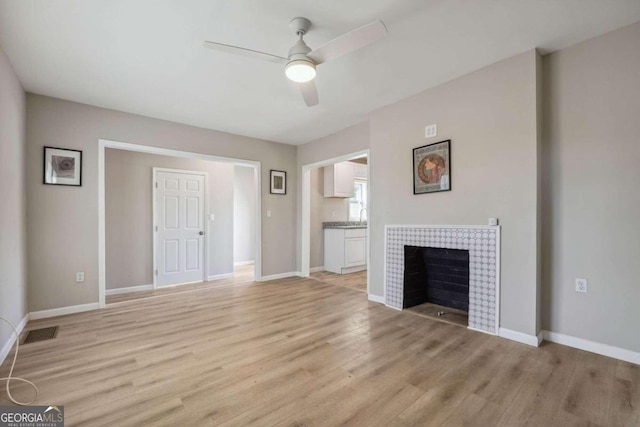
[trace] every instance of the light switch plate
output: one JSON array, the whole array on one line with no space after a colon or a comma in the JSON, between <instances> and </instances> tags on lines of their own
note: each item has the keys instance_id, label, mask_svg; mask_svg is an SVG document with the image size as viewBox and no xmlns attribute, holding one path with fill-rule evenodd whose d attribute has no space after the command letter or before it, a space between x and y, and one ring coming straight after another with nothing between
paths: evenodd
<instances>
[{"instance_id":1,"label":"light switch plate","mask_svg":"<svg viewBox=\"0 0 640 427\"><path fill-rule=\"evenodd\" d=\"M587 279L580 278L576 278L575 283L576 292L585 293L587 292Z\"/></svg>"},{"instance_id":2,"label":"light switch plate","mask_svg":"<svg viewBox=\"0 0 640 427\"><path fill-rule=\"evenodd\" d=\"M76 275L76 283L79 283L84 282L85 278L85 273L83 272L77 272Z\"/></svg>"},{"instance_id":3,"label":"light switch plate","mask_svg":"<svg viewBox=\"0 0 640 427\"><path fill-rule=\"evenodd\" d=\"M269 218L273 217L272 216L272 212L271 210L267 210L266 212L266 216Z\"/></svg>"},{"instance_id":4,"label":"light switch plate","mask_svg":"<svg viewBox=\"0 0 640 427\"><path fill-rule=\"evenodd\" d=\"M215 214L210 214L209 216L209 220L212 221L216 220L215 219Z\"/></svg>"},{"instance_id":5,"label":"light switch plate","mask_svg":"<svg viewBox=\"0 0 640 427\"><path fill-rule=\"evenodd\" d=\"M433 124L425 127L425 138L432 138L437 136L437 124Z\"/></svg>"}]
</instances>

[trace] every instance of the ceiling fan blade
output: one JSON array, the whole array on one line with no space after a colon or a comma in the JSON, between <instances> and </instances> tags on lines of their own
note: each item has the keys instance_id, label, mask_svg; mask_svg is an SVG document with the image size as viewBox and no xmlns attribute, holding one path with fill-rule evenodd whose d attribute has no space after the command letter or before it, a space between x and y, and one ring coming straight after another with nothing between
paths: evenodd
<instances>
[{"instance_id":1,"label":"ceiling fan blade","mask_svg":"<svg viewBox=\"0 0 640 427\"><path fill-rule=\"evenodd\" d=\"M298 86L299 86L304 100L306 105L309 107L316 106L319 102L318 94L316 86L313 80L303 83L299 83Z\"/></svg>"},{"instance_id":2,"label":"ceiling fan blade","mask_svg":"<svg viewBox=\"0 0 640 427\"><path fill-rule=\"evenodd\" d=\"M289 62L287 58L281 57L258 51L230 45L208 41L204 41L203 44L204 47L216 50L239 55L274 63L281 65L285 65Z\"/></svg>"},{"instance_id":3,"label":"ceiling fan blade","mask_svg":"<svg viewBox=\"0 0 640 427\"><path fill-rule=\"evenodd\" d=\"M317 64L321 64L328 61L359 49L368 45L387 35L387 29L382 21L375 21L341 36L328 42L306 55Z\"/></svg>"}]
</instances>

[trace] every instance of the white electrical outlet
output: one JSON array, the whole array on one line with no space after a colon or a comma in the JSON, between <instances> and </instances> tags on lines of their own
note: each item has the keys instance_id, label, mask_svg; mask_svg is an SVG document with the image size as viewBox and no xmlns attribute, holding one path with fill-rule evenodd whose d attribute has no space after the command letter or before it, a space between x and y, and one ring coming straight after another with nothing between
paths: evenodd
<instances>
[{"instance_id":1,"label":"white electrical outlet","mask_svg":"<svg viewBox=\"0 0 640 427\"><path fill-rule=\"evenodd\" d=\"M498 218L489 218L488 224L491 226L497 226L499 223Z\"/></svg>"},{"instance_id":2,"label":"white electrical outlet","mask_svg":"<svg viewBox=\"0 0 640 427\"><path fill-rule=\"evenodd\" d=\"M85 278L85 273L83 272L77 272L76 275L76 283L79 283L84 282Z\"/></svg>"},{"instance_id":3,"label":"white electrical outlet","mask_svg":"<svg viewBox=\"0 0 640 427\"><path fill-rule=\"evenodd\" d=\"M587 292L587 279L580 278L576 278L575 282L575 286L576 292L585 293Z\"/></svg>"},{"instance_id":4,"label":"white electrical outlet","mask_svg":"<svg viewBox=\"0 0 640 427\"><path fill-rule=\"evenodd\" d=\"M272 212L271 210L267 210L266 212L266 216L269 218L273 217L272 216Z\"/></svg>"},{"instance_id":5,"label":"white electrical outlet","mask_svg":"<svg viewBox=\"0 0 640 427\"><path fill-rule=\"evenodd\" d=\"M425 138L432 138L436 136L437 136L437 124L431 124L433 125L426 126L425 129Z\"/></svg>"},{"instance_id":6,"label":"white electrical outlet","mask_svg":"<svg viewBox=\"0 0 640 427\"><path fill-rule=\"evenodd\" d=\"M215 214L210 214L209 216L209 220L211 221L215 221Z\"/></svg>"}]
</instances>

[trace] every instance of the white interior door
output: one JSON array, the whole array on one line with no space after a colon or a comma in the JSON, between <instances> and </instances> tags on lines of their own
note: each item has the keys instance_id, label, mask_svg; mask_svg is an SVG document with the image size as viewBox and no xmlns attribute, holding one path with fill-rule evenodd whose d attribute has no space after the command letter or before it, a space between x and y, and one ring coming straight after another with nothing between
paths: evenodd
<instances>
[{"instance_id":1,"label":"white interior door","mask_svg":"<svg viewBox=\"0 0 640 427\"><path fill-rule=\"evenodd\" d=\"M156 197L156 286L163 286L203 281L204 275L204 226L205 176L196 174L177 172L156 171L157 190Z\"/></svg>"}]
</instances>

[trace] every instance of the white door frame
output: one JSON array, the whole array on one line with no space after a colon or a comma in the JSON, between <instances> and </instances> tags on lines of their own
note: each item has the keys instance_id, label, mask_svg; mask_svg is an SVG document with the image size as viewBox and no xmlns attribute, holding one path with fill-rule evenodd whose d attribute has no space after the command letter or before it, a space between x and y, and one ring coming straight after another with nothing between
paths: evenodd
<instances>
[{"instance_id":1,"label":"white door frame","mask_svg":"<svg viewBox=\"0 0 640 427\"><path fill-rule=\"evenodd\" d=\"M255 220L256 232L254 280L259 282L262 278L261 211L262 197L261 162L255 161L217 156L199 153L135 144L103 139L98 139L98 253L99 275L98 280L99 284L98 293L100 308L104 308L106 304L106 237L105 187L105 153L107 148L184 158L191 158L228 163L235 165L254 168L254 175L256 194L256 205Z\"/></svg>"},{"instance_id":2,"label":"white door frame","mask_svg":"<svg viewBox=\"0 0 640 427\"><path fill-rule=\"evenodd\" d=\"M300 253L301 261L301 270L300 275L303 277L309 277L310 273L310 220L311 188L310 177L312 169L328 166L337 163L367 156L367 233L367 269L370 269L370 248L371 244L370 221L371 192L370 167L370 150L367 149L310 164L302 166L302 192L301 245ZM370 290L370 286L371 274L367 273L367 293L369 296Z\"/></svg>"},{"instance_id":3,"label":"white door frame","mask_svg":"<svg viewBox=\"0 0 640 427\"><path fill-rule=\"evenodd\" d=\"M158 270L157 257L157 184L157 172L168 172L195 175L204 176L204 199L202 217L203 221L204 235L203 243L204 247L202 264L203 266L203 273L202 282L207 281L209 274L209 226L209 202L208 173L201 171L194 171L166 168L152 167L152 196L153 222L152 226L153 244L153 261L152 265L153 285L153 290L158 289L157 282L157 276L156 271ZM173 285L167 285L162 287L175 286Z\"/></svg>"}]
</instances>

